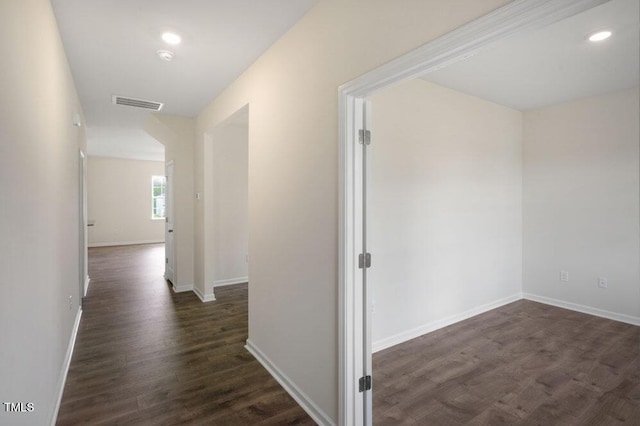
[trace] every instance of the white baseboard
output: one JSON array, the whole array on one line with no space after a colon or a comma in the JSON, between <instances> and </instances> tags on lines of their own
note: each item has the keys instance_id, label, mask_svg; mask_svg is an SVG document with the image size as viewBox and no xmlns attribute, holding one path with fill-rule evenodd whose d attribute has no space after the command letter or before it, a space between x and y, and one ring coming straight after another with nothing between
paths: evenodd
<instances>
[{"instance_id":1,"label":"white baseboard","mask_svg":"<svg viewBox=\"0 0 640 426\"><path fill-rule=\"evenodd\" d=\"M640 326L640 318L623 314L608 311L596 308L573 303L560 300L532 294L530 293L524 293L523 296L524 299L533 301L554 306L597 316L638 326Z\"/></svg>"},{"instance_id":2,"label":"white baseboard","mask_svg":"<svg viewBox=\"0 0 640 426\"><path fill-rule=\"evenodd\" d=\"M450 316L443 319L437 320L377 341L373 342L372 347L372 353L380 351L415 338L439 329L467 319L499 307L516 301L522 299L522 293L517 293L508 297L492 302L480 306L455 315Z\"/></svg>"},{"instance_id":3,"label":"white baseboard","mask_svg":"<svg viewBox=\"0 0 640 426\"><path fill-rule=\"evenodd\" d=\"M187 285L180 285L176 286L174 283L172 286L172 288L175 293L179 293L183 292L192 291L194 290L194 286L193 284Z\"/></svg>"},{"instance_id":4,"label":"white baseboard","mask_svg":"<svg viewBox=\"0 0 640 426\"><path fill-rule=\"evenodd\" d=\"M173 283L172 289L175 293L179 293L192 291L202 302L216 301L215 294L205 295L196 287L192 284L188 285L181 285L177 286Z\"/></svg>"},{"instance_id":5,"label":"white baseboard","mask_svg":"<svg viewBox=\"0 0 640 426\"><path fill-rule=\"evenodd\" d=\"M79 307L78 309L70 338L60 374L58 382L58 394L51 421L51 425L55 426L65 386L69 368L78 331L83 310Z\"/></svg>"},{"instance_id":6,"label":"white baseboard","mask_svg":"<svg viewBox=\"0 0 640 426\"><path fill-rule=\"evenodd\" d=\"M148 244L165 243L164 239L160 240L143 240L131 241L109 242L99 242L89 243L88 246L92 248L95 247L119 246Z\"/></svg>"},{"instance_id":7,"label":"white baseboard","mask_svg":"<svg viewBox=\"0 0 640 426\"><path fill-rule=\"evenodd\" d=\"M84 287L84 292L83 297L87 295L88 290L90 282L90 278L89 275L87 275L85 280Z\"/></svg>"},{"instance_id":8,"label":"white baseboard","mask_svg":"<svg viewBox=\"0 0 640 426\"><path fill-rule=\"evenodd\" d=\"M214 301L216 300L215 295L216 294L203 294L197 287L193 286L193 291L200 299L203 303Z\"/></svg>"},{"instance_id":9,"label":"white baseboard","mask_svg":"<svg viewBox=\"0 0 640 426\"><path fill-rule=\"evenodd\" d=\"M331 418L324 413L321 409L280 370L266 356L252 341L248 339L245 347L262 365L291 396L307 413L318 425L335 425Z\"/></svg>"},{"instance_id":10,"label":"white baseboard","mask_svg":"<svg viewBox=\"0 0 640 426\"><path fill-rule=\"evenodd\" d=\"M248 277L246 276L244 277L240 277L228 279L214 281L213 286L216 287L230 285L239 284L248 282Z\"/></svg>"}]
</instances>

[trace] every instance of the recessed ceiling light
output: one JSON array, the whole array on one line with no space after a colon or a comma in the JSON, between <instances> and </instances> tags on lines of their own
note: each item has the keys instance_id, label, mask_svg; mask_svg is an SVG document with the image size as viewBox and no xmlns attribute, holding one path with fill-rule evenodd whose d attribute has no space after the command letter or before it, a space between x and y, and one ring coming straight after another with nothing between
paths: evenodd
<instances>
[{"instance_id":1,"label":"recessed ceiling light","mask_svg":"<svg viewBox=\"0 0 640 426\"><path fill-rule=\"evenodd\" d=\"M171 45L176 45L180 43L181 41L181 37L177 34L170 32L164 32L161 37L167 43Z\"/></svg>"},{"instance_id":2,"label":"recessed ceiling light","mask_svg":"<svg viewBox=\"0 0 640 426\"><path fill-rule=\"evenodd\" d=\"M612 31L599 31L592 34L588 37L588 40L592 42L597 42L602 41L608 38L612 35Z\"/></svg>"},{"instance_id":3,"label":"recessed ceiling light","mask_svg":"<svg viewBox=\"0 0 640 426\"><path fill-rule=\"evenodd\" d=\"M165 61L172 61L174 57L174 53L168 50L159 50L156 52L159 58Z\"/></svg>"}]
</instances>

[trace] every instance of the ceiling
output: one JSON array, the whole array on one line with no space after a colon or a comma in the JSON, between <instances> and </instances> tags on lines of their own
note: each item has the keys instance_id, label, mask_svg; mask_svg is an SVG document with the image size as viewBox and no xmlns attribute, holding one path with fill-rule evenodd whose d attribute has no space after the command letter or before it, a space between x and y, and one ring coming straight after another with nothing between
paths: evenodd
<instances>
[{"instance_id":1,"label":"ceiling","mask_svg":"<svg viewBox=\"0 0 640 426\"><path fill-rule=\"evenodd\" d=\"M534 109L569 101L638 86L640 81L640 33L639 28L640 0L612 0L604 4L538 30L516 35L479 51L476 55L421 77L440 85L519 110ZM598 44L587 41L588 34L600 29L609 29L614 33L610 38Z\"/></svg>"},{"instance_id":2,"label":"ceiling","mask_svg":"<svg viewBox=\"0 0 640 426\"><path fill-rule=\"evenodd\" d=\"M165 103L160 113L194 117L308 11L319 0L51 0L85 116L89 155L96 155L154 160L164 160L164 147L142 129L149 111L112 104L112 95L116 95ZM182 44L172 47L163 42L160 35L165 31L173 31L182 36ZM161 61L155 53L160 49L168 49L176 53L172 62Z\"/></svg>"}]
</instances>

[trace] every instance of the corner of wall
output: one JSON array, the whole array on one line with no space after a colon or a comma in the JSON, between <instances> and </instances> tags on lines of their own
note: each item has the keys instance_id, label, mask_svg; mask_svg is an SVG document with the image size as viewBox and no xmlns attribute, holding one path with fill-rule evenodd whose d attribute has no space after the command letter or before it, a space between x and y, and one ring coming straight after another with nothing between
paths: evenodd
<instances>
[{"instance_id":1,"label":"corner of wall","mask_svg":"<svg viewBox=\"0 0 640 426\"><path fill-rule=\"evenodd\" d=\"M247 339L245 347L276 380L318 425L335 425L335 422L316 404L303 391L258 348L250 339Z\"/></svg>"},{"instance_id":2,"label":"corner of wall","mask_svg":"<svg viewBox=\"0 0 640 426\"><path fill-rule=\"evenodd\" d=\"M145 124L144 129L150 135L165 146L165 161L173 161L174 167L175 211L175 258L176 280L181 283L185 282L192 283L196 281L194 275L195 232L194 227L195 218L194 179L194 161L195 131L196 123L194 119L184 117L165 115L150 115Z\"/></svg>"}]
</instances>

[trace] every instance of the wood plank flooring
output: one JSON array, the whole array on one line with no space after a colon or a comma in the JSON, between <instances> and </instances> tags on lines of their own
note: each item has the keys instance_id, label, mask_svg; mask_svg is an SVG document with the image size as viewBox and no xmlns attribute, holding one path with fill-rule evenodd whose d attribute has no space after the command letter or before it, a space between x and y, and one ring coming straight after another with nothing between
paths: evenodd
<instances>
[{"instance_id":1,"label":"wood plank flooring","mask_svg":"<svg viewBox=\"0 0 640 426\"><path fill-rule=\"evenodd\" d=\"M640 328L631 325L528 301L522 300L374 354L373 362L374 406L374 424L381 425L590 425L640 425Z\"/></svg>"},{"instance_id":2,"label":"wood plank flooring","mask_svg":"<svg viewBox=\"0 0 640 426\"><path fill-rule=\"evenodd\" d=\"M315 424L308 416L268 373L244 348L247 335L247 284L216 288L216 302L203 303L191 292L174 294L163 277L164 245L90 248L89 267L91 282L57 421L57 425L166 425L181 424L250 425Z\"/></svg>"},{"instance_id":3,"label":"wood plank flooring","mask_svg":"<svg viewBox=\"0 0 640 426\"><path fill-rule=\"evenodd\" d=\"M252 425L315 424L306 414L243 347L247 336L247 285L236 285L216 289L217 301L204 304L191 292L174 294L162 277L164 254L162 245L95 248L90 249L90 286L58 418L57 425L168 425L179 424ZM374 354L374 425L640 425L640 328L613 321L527 301L519 301Z\"/></svg>"}]
</instances>

